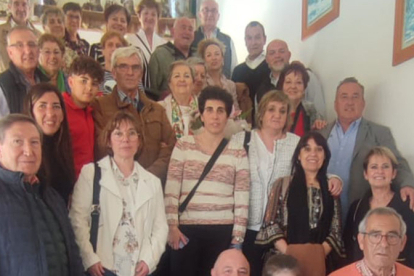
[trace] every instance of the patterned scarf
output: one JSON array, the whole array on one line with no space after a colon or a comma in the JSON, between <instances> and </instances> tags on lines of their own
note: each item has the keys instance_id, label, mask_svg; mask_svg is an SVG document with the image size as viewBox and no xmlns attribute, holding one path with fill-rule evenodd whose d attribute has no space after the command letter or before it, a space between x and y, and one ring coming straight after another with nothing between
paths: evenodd
<instances>
[{"instance_id":1,"label":"patterned scarf","mask_svg":"<svg viewBox=\"0 0 414 276\"><path fill-rule=\"evenodd\" d=\"M172 95L171 94L172 120L172 127L176 136L177 140L178 139L185 135L184 134L184 127L185 129L184 123L182 117L182 113L179 105ZM196 97L192 96L191 95L189 106L191 109L191 113L196 110L198 109L198 102ZM189 129L188 134L191 135L193 134L189 125L188 127Z\"/></svg>"}]
</instances>

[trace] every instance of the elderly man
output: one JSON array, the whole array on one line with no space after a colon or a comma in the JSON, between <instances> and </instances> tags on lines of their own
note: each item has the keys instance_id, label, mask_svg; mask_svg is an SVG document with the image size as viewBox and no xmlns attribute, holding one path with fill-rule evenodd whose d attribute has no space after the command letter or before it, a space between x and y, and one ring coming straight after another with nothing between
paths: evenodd
<instances>
[{"instance_id":1,"label":"elderly man","mask_svg":"<svg viewBox=\"0 0 414 276\"><path fill-rule=\"evenodd\" d=\"M7 49L7 36L11 29L16 26L25 26L29 28L34 32L36 36L40 36L41 34L33 25L28 19L30 15L30 0L9 0L8 7L9 12L10 10L10 15L7 20L4 24L0 25L0 36L1 34L0 43L0 73L8 69L10 60Z\"/></svg>"},{"instance_id":2,"label":"elderly man","mask_svg":"<svg viewBox=\"0 0 414 276\"><path fill-rule=\"evenodd\" d=\"M99 136L109 119L119 110L129 111L137 120L141 127L143 146L137 161L146 169L164 181L166 174L170 157L175 143L175 135L173 131L166 115L165 110L162 106L146 97L144 91L139 90L139 85L143 72L142 68L143 64L138 51L134 46L117 48L112 55L112 74L117 83L111 94L98 98L92 103L95 126L95 137ZM100 158L105 155L107 145L101 143L99 138L96 142L98 145L97 157Z\"/></svg>"},{"instance_id":3,"label":"elderly man","mask_svg":"<svg viewBox=\"0 0 414 276\"><path fill-rule=\"evenodd\" d=\"M406 241L406 225L402 218L394 209L387 207L380 207L369 211L359 225L358 241L360 249L363 251L364 257L362 260L351 264L330 274L330 276L368 276L373 275L396 276L410 276L414 275L414 270L396 262L400 253L404 248Z\"/></svg>"},{"instance_id":4,"label":"elderly man","mask_svg":"<svg viewBox=\"0 0 414 276\"><path fill-rule=\"evenodd\" d=\"M414 209L414 178L407 162L401 155L397 148L393 137L389 128L369 121L362 117L365 105L364 94L364 88L357 79L353 78L347 78L340 82L337 88L335 102L335 110L337 114L337 120L329 124L320 133L327 139L331 152L331 159L329 163L328 172L340 176L343 182L343 190L341 194L342 214L345 219L350 204L355 200L361 197L370 187L363 174L363 161L370 149L374 146L384 146L389 148L395 155L399 163L397 170L397 175L392 184L401 189L401 197L405 201L408 194L411 201L411 208Z\"/></svg>"},{"instance_id":5,"label":"elderly man","mask_svg":"<svg viewBox=\"0 0 414 276\"><path fill-rule=\"evenodd\" d=\"M42 148L41 150L42 140L41 131L33 120L26 116L19 114L11 114L0 120L0 275L29 275L33 276L56 275L78 276L83 274L83 266L67 214L67 209L64 201L54 189L45 185L45 179L38 179L36 175L41 164Z\"/></svg>"},{"instance_id":6,"label":"elderly man","mask_svg":"<svg viewBox=\"0 0 414 276\"><path fill-rule=\"evenodd\" d=\"M279 39L275 39L270 42L267 47L266 54L266 61L271 71L271 72L268 78L264 78L262 84L258 89L256 98L256 102L259 103L263 95L269 91L275 89L279 79L280 74L285 67L290 61L291 53L286 42ZM325 99L321 84L315 74L309 69L307 71L309 75L309 82L305 91L305 100L311 102L315 105L316 110L325 118L326 116L326 110Z\"/></svg>"},{"instance_id":7,"label":"elderly man","mask_svg":"<svg viewBox=\"0 0 414 276\"><path fill-rule=\"evenodd\" d=\"M158 47L156 49L151 56L149 64L149 69L151 86L151 90L159 96L168 89L168 77L171 63L178 60L184 60L194 55L196 49L190 48L194 38L194 20L184 17L175 20L172 32L174 43L169 42Z\"/></svg>"},{"instance_id":8,"label":"elderly man","mask_svg":"<svg viewBox=\"0 0 414 276\"><path fill-rule=\"evenodd\" d=\"M74 51L79 55L88 55L90 46L88 42L84 39L80 38L78 31L80 29L82 20L82 9L78 3L70 2L66 2L62 8L64 12L65 16L65 35L64 39L65 41L65 45L70 48Z\"/></svg>"},{"instance_id":9,"label":"elderly man","mask_svg":"<svg viewBox=\"0 0 414 276\"><path fill-rule=\"evenodd\" d=\"M230 80L233 70L237 64L237 57L233 41L232 41L231 37L221 32L219 28L217 28L217 23L220 16L218 3L214 0L205 0L200 4L200 9L198 14L201 25L200 26L195 33L194 38L193 46L197 48L199 42L204 39L209 38L216 38L224 43L226 51L225 50L223 73Z\"/></svg>"},{"instance_id":10,"label":"elderly man","mask_svg":"<svg viewBox=\"0 0 414 276\"><path fill-rule=\"evenodd\" d=\"M217 259L211 271L211 276L250 276L250 271L249 262L240 250L234 249L229 249L222 252Z\"/></svg>"},{"instance_id":11,"label":"elderly man","mask_svg":"<svg viewBox=\"0 0 414 276\"><path fill-rule=\"evenodd\" d=\"M36 83L50 81L37 67L39 54L39 50L37 44L37 38L34 32L30 29L24 26L15 26L9 33L7 37L7 50L11 61L9 69L0 74L0 118L10 113L18 113L22 112L24 99L31 86Z\"/></svg>"}]
</instances>

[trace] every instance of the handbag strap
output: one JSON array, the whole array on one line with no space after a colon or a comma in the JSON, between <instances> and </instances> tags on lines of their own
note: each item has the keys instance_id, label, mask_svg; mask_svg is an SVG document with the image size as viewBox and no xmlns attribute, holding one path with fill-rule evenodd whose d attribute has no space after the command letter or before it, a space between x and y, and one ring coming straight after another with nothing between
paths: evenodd
<instances>
[{"instance_id":1,"label":"handbag strap","mask_svg":"<svg viewBox=\"0 0 414 276\"><path fill-rule=\"evenodd\" d=\"M194 195L198 187L209 172L220 155L226 146L228 142L228 140L224 138L222 140L209 160L204 169L198 181L191 191L180 206L178 210L179 214L182 214L186 208L188 204Z\"/></svg>"},{"instance_id":2,"label":"handbag strap","mask_svg":"<svg viewBox=\"0 0 414 276\"><path fill-rule=\"evenodd\" d=\"M100 209L99 197L100 195L100 187L99 182L101 178L101 169L97 163L95 161L94 166L95 170L93 184L93 196L92 205L91 220L90 239L94 252L96 252L97 239L99 223Z\"/></svg>"},{"instance_id":3,"label":"handbag strap","mask_svg":"<svg viewBox=\"0 0 414 276\"><path fill-rule=\"evenodd\" d=\"M245 131L245 134L243 146L246 151L247 154L249 151L249 143L251 139L251 132L249 131Z\"/></svg>"}]
</instances>

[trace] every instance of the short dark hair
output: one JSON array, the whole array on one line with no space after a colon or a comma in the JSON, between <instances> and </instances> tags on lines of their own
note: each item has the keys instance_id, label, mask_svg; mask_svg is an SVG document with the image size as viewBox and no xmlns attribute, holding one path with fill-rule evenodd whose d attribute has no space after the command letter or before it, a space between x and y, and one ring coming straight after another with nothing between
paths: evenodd
<instances>
[{"instance_id":1,"label":"short dark hair","mask_svg":"<svg viewBox=\"0 0 414 276\"><path fill-rule=\"evenodd\" d=\"M64 14L61 8L57 7L48 7L44 12L41 18L42 24L44 27L47 23L47 22L49 15L55 15L61 18L63 23L64 21Z\"/></svg>"},{"instance_id":2,"label":"short dark hair","mask_svg":"<svg viewBox=\"0 0 414 276\"><path fill-rule=\"evenodd\" d=\"M336 98L340 87L344 84L349 83L354 83L358 85L362 90L362 97L364 97L364 86L354 77L348 77L346 78L341 81L340 82L337 87L336 92Z\"/></svg>"},{"instance_id":3,"label":"short dark hair","mask_svg":"<svg viewBox=\"0 0 414 276\"><path fill-rule=\"evenodd\" d=\"M41 141L43 141L43 136L42 131L40 128L33 119L26 115L21 114L17 113L13 113L15 114L10 114L0 119L0 143L2 144L4 141L7 132L9 128L10 128L16 123L29 123L35 126L40 136Z\"/></svg>"},{"instance_id":4,"label":"short dark hair","mask_svg":"<svg viewBox=\"0 0 414 276\"><path fill-rule=\"evenodd\" d=\"M159 4L156 1L152 0L143 0L137 5L136 10L137 14L140 15L140 14L144 8L148 8L149 9L153 8L155 9L157 13L157 17L159 17L161 12Z\"/></svg>"},{"instance_id":5,"label":"short dark hair","mask_svg":"<svg viewBox=\"0 0 414 276\"><path fill-rule=\"evenodd\" d=\"M281 90L283 90L283 86L286 76L290 74L290 73L294 73L295 75L299 73L301 75L304 86L305 90L306 89L310 78L306 68L305 67L301 62L297 61L293 61L293 62L286 66L282 71L279 77L278 84L277 82L276 89Z\"/></svg>"},{"instance_id":6,"label":"short dark hair","mask_svg":"<svg viewBox=\"0 0 414 276\"><path fill-rule=\"evenodd\" d=\"M300 266L298 261L293 257L289 255L285 255L279 254L278 255L274 255L272 256L267 260L263 269L262 276L271 276L275 274L273 273L279 272L285 270L287 270L294 273L297 276L301 275L300 274Z\"/></svg>"},{"instance_id":7,"label":"short dark hair","mask_svg":"<svg viewBox=\"0 0 414 276\"><path fill-rule=\"evenodd\" d=\"M100 84L103 80L104 76L104 71L101 66L97 61L90 57L86 56L79 56L73 60L68 72L68 75L89 75L92 79L97 80Z\"/></svg>"},{"instance_id":8,"label":"short dark hair","mask_svg":"<svg viewBox=\"0 0 414 276\"><path fill-rule=\"evenodd\" d=\"M206 105L207 100L217 100L222 102L225 104L225 108L227 116L228 118L230 115L232 110L233 104L233 99L231 95L225 90L217 86L208 86L202 90L198 98L199 110L200 114L204 114L205 103Z\"/></svg>"},{"instance_id":9,"label":"short dark hair","mask_svg":"<svg viewBox=\"0 0 414 276\"><path fill-rule=\"evenodd\" d=\"M64 4L62 8L65 14L69 11L77 11L81 13L82 13L82 9L80 5L77 3L72 2L68 2Z\"/></svg>"},{"instance_id":10,"label":"short dark hair","mask_svg":"<svg viewBox=\"0 0 414 276\"><path fill-rule=\"evenodd\" d=\"M245 29L245 33L247 31L247 27L248 28L259 26L262 30L263 36L267 36L265 34L265 30L263 25L260 22L256 21L252 21L248 23Z\"/></svg>"},{"instance_id":11,"label":"short dark hair","mask_svg":"<svg viewBox=\"0 0 414 276\"><path fill-rule=\"evenodd\" d=\"M41 35L38 40L38 45L39 49L43 48L44 43L49 42L56 43L62 53L62 57L64 55L65 51L65 46L62 40L58 38L53 35L48 33L45 33Z\"/></svg>"},{"instance_id":12,"label":"short dark hair","mask_svg":"<svg viewBox=\"0 0 414 276\"><path fill-rule=\"evenodd\" d=\"M122 11L125 13L127 21L128 26L129 25L131 21L131 16L128 11L125 7L117 4L113 4L108 6L107 6L104 11L104 18L105 22L108 22L110 14L117 13L117 12Z\"/></svg>"}]
</instances>

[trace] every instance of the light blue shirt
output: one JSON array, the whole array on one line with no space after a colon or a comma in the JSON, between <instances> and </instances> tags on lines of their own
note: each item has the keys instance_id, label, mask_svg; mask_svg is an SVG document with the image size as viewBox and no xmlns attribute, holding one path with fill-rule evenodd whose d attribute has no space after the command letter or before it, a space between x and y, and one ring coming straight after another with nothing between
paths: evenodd
<instances>
[{"instance_id":1,"label":"light blue shirt","mask_svg":"<svg viewBox=\"0 0 414 276\"><path fill-rule=\"evenodd\" d=\"M118 89L118 95L121 101L122 102L132 104L136 110L138 107L139 99L139 95L138 90L135 96L136 97L132 99L127 96L122 90Z\"/></svg>"},{"instance_id":2,"label":"light blue shirt","mask_svg":"<svg viewBox=\"0 0 414 276\"><path fill-rule=\"evenodd\" d=\"M353 122L345 133L342 128L342 127L338 121L335 124L328 138L328 144L331 151L331 157L328 168L328 173L338 175L342 180L343 185L343 189L341 195L342 215L343 221L345 221L349 206L351 204L348 199L350 172L355 144L358 131L361 120L361 118Z\"/></svg>"}]
</instances>

